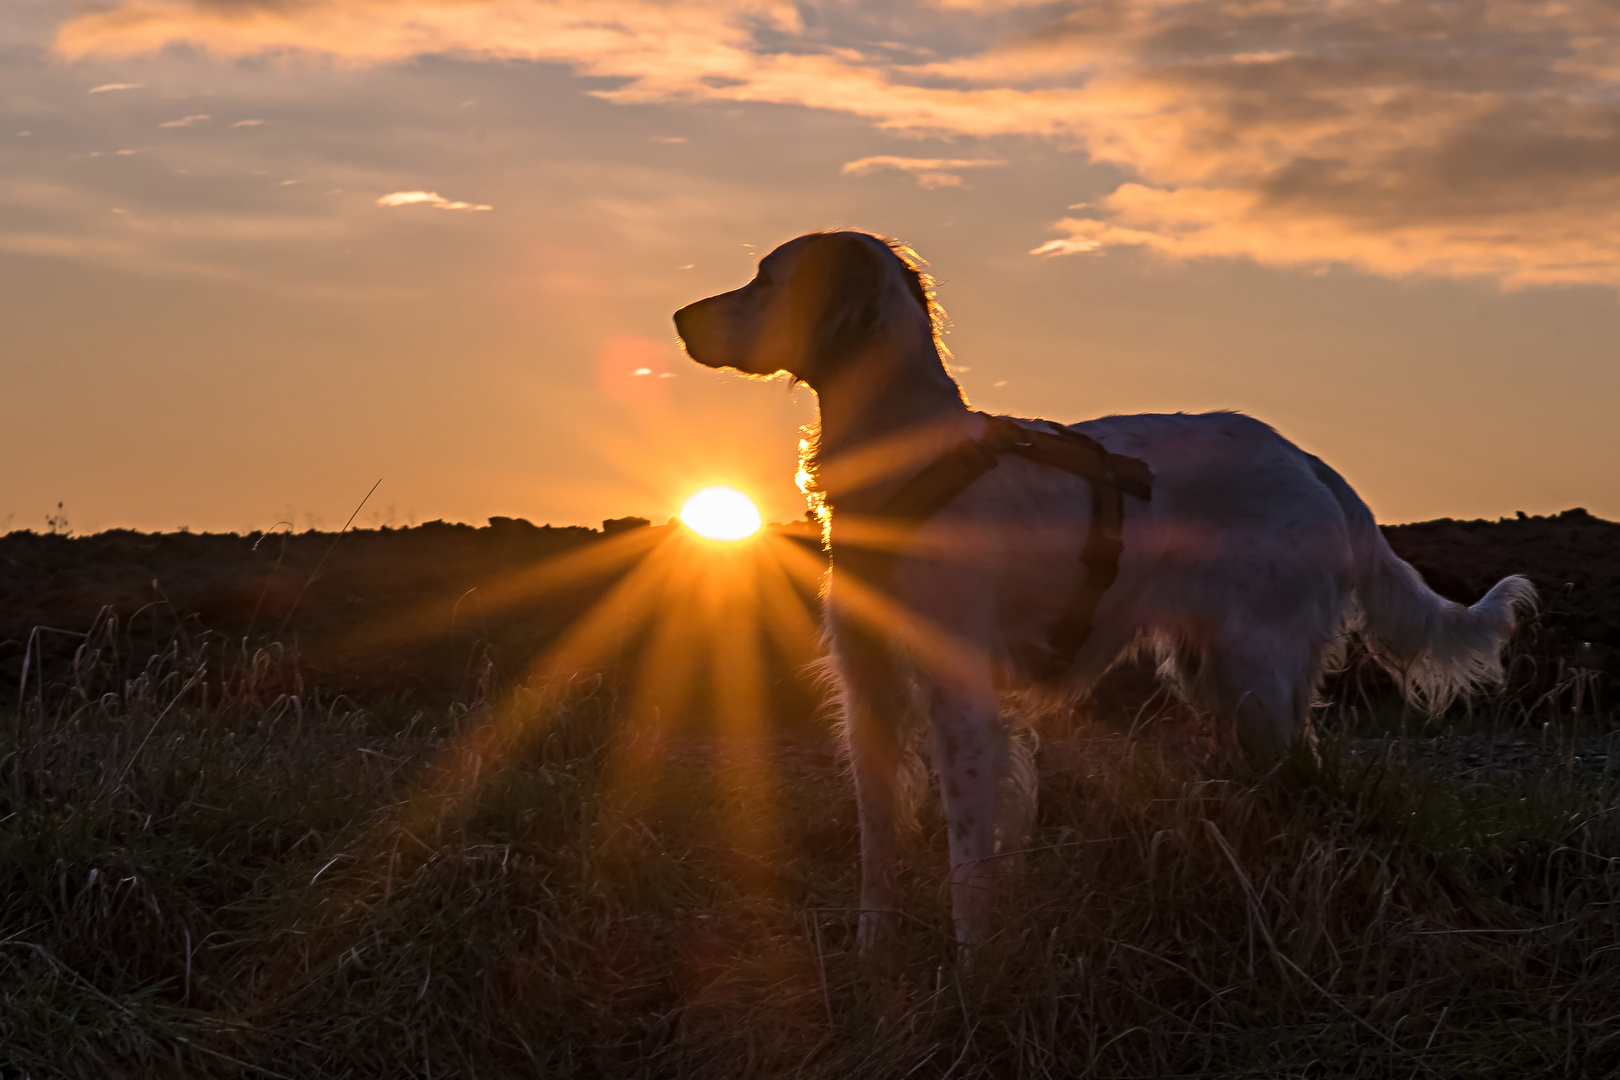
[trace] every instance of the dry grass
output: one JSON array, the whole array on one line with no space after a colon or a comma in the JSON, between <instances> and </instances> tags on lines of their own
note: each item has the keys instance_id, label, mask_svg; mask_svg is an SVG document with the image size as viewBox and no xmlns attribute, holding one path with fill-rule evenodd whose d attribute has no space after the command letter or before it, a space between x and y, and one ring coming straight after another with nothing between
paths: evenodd
<instances>
[{"instance_id":1,"label":"dry grass","mask_svg":"<svg viewBox=\"0 0 1620 1080\"><path fill-rule=\"evenodd\" d=\"M206 657L181 643L135 669L91 640L73 672L39 673L0 738L0 1077L236 1076L331 1077L1027 1077L1612 1075L1620 1066L1620 836L1611 738L1595 720L1530 726L1506 708L1447 718L1456 730L1401 733L1400 716L1331 715L1317 761L1300 756L1270 777L1235 776L1192 727L1146 725L1136 739L1102 726L1047 735L1038 828L1027 853L1009 861L1004 933L966 970L946 938L940 822L926 819L907 868L905 930L888 955L863 961L851 950L856 844L849 787L816 735L750 741L659 730L596 679L430 716L397 702L368 707L257 692L276 656Z\"/></svg>"}]
</instances>

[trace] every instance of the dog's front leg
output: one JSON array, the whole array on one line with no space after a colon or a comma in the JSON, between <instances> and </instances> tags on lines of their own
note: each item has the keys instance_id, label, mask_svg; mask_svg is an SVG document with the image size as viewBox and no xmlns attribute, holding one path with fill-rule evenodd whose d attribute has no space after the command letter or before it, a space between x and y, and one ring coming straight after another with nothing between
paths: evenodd
<instances>
[{"instance_id":1,"label":"dog's front leg","mask_svg":"<svg viewBox=\"0 0 1620 1080\"><path fill-rule=\"evenodd\" d=\"M948 829L953 918L957 940L966 945L980 944L988 935L994 905L997 834L997 796L999 779L1006 767L1010 739L999 721L999 709L992 693L969 693L941 687L933 696L932 713L937 768Z\"/></svg>"},{"instance_id":2,"label":"dog's front leg","mask_svg":"<svg viewBox=\"0 0 1620 1080\"><path fill-rule=\"evenodd\" d=\"M886 680L852 678L846 688L846 730L856 791L860 830L861 882L858 946L865 953L892 934L897 909L896 874L898 855L898 820L907 797L902 760L907 750L902 743L903 701Z\"/></svg>"}]
</instances>

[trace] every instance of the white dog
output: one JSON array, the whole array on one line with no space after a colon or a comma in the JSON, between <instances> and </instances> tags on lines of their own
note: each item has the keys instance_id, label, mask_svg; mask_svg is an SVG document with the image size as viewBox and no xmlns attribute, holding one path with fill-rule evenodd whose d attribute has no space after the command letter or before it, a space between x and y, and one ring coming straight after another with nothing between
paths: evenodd
<instances>
[{"instance_id":1,"label":"white dog","mask_svg":"<svg viewBox=\"0 0 1620 1080\"><path fill-rule=\"evenodd\" d=\"M885 933L894 915L897 826L908 815L918 733L927 728L947 819L954 921L958 940L978 943L990 930L994 856L1019 844L1035 796L1032 761L1000 715L1001 693L1039 683L1079 695L1133 647L1148 649L1185 700L1233 725L1250 759L1266 765L1309 731L1309 709L1322 672L1342 660L1346 636L1357 629L1410 698L1436 710L1477 685L1501 680L1500 649L1535 592L1524 577L1506 577L1470 608L1440 598L1388 546L1366 505L1337 473L1257 421L1236 413L1111 416L1064 428L1044 422L997 419L970 410L941 360L936 306L911 252L860 232L800 236L767 255L747 286L683 307L674 321L691 358L762 377L786 371L819 394L820 439L806 467L827 507L831 558L825 625L842 690L843 721L858 797L862 858L860 943L867 948Z\"/></svg>"}]
</instances>

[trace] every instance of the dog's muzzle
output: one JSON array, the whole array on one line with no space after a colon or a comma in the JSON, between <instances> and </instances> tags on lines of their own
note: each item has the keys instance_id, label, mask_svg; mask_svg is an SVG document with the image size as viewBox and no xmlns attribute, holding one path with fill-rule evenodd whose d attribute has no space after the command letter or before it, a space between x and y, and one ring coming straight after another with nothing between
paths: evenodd
<instances>
[{"instance_id":1,"label":"dog's muzzle","mask_svg":"<svg viewBox=\"0 0 1620 1080\"><path fill-rule=\"evenodd\" d=\"M679 309L674 315L676 330L689 357L698 363L713 367L725 366L714 358L707 342L706 325L709 321L700 309L705 301L699 301Z\"/></svg>"}]
</instances>

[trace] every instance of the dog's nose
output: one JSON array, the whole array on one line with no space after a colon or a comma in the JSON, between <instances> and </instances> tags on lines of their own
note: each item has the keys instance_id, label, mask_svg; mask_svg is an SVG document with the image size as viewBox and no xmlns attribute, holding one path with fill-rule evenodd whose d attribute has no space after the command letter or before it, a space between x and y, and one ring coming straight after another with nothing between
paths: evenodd
<instances>
[{"instance_id":1,"label":"dog's nose","mask_svg":"<svg viewBox=\"0 0 1620 1080\"><path fill-rule=\"evenodd\" d=\"M692 328L693 318L693 309L696 305L688 305L675 312L673 317L678 335L685 343Z\"/></svg>"}]
</instances>

